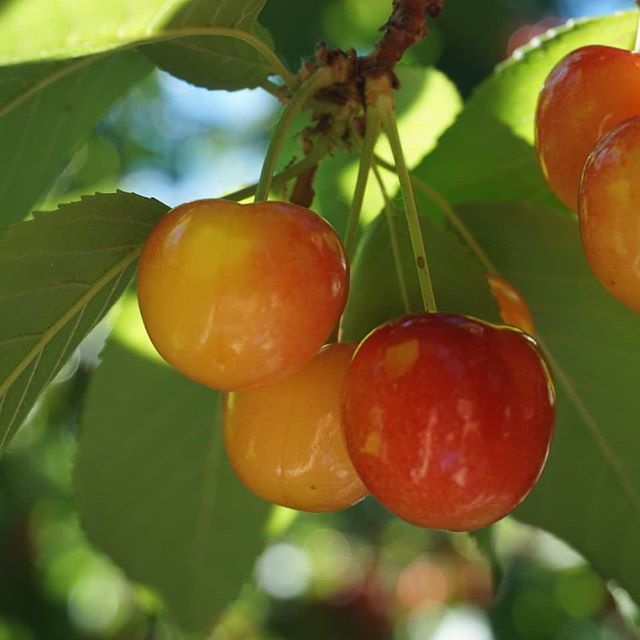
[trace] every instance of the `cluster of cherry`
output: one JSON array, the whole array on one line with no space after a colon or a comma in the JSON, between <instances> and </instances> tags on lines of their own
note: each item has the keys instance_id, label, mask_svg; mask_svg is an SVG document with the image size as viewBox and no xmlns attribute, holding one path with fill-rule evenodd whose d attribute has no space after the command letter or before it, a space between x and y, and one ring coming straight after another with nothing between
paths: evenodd
<instances>
[{"instance_id":1,"label":"cluster of cherry","mask_svg":"<svg viewBox=\"0 0 640 640\"><path fill-rule=\"evenodd\" d=\"M640 81L640 54L608 46L590 45L573 51L557 65L547 79L539 100L536 121L536 143L542 170L551 188L570 209L578 212L581 236L586 256L596 277L611 294L633 310L640 311Z\"/></svg>"},{"instance_id":2,"label":"cluster of cherry","mask_svg":"<svg viewBox=\"0 0 640 640\"><path fill-rule=\"evenodd\" d=\"M178 206L160 221L144 246L138 273L138 298L145 326L158 352L180 372L200 383L225 392L223 420L225 445L230 462L242 481L256 494L272 502L300 510L333 511L353 505L369 492L392 512L416 525L454 530L473 530L505 516L528 494L542 470L553 430L555 399L549 372L534 340L522 330L454 314L426 313L404 316L376 328L358 345L331 341L348 297L349 269L342 243L333 229L315 213L293 204L272 201L243 205L223 200L203 200ZM506 316L524 317L522 303L504 283L491 282Z\"/></svg>"}]
</instances>

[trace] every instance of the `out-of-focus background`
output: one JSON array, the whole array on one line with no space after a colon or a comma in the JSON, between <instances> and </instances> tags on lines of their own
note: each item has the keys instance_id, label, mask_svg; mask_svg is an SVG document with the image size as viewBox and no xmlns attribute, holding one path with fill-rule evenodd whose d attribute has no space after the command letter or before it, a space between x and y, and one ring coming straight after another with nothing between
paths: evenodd
<instances>
[{"instance_id":1,"label":"out-of-focus background","mask_svg":"<svg viewBox=\"0 0 640 640\"><path fill-rule=\"evenodd\" d=\"M636 607L619 587L603 583L581 558L556 539L507 519L494 527L492 546L485 531L474 537L419 530L393 518L369 499L348 511L335 515L311 516L276 510L271 525L271 542L256 563L254 577L235 604L220 619L211 637L215 640L257 639L272 640L491 640L618 640L640 637ZM152 593L128 583L119 570L88 544L78 523L71 486L74 450L84 390L109 328L106 322L86 341L35 408L8 453L0 459L0 640L165 639L184 637L167 620ZM40 209L84 194L121 188L156 197L170 205L202 197L216 197L257 179L277 103L265 91L211 92L195 88L162 73L156 73L121 101L77 152ZM464 96L502 60L531 39L570 18L634 7L633 0L451 0L429 38L408 55L411 60L434 64L451 78ZM269 0L262 18L293 69L320 38L335 46L370 47L389 11L390 0L328 0L320 1ZM287 6L288 22L275 21Z\"/></svg>"}]
</instances>

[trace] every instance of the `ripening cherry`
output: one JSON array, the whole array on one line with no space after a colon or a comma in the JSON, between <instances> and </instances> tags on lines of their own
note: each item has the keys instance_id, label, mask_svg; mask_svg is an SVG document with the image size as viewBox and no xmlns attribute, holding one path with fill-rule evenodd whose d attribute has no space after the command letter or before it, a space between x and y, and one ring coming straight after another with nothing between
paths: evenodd
<instances>
[{"instance_id":1,"label":"ripening cherry","mask_svg":"<svg viewBox=\"0 0 640 640\"><path fill-rule=\"evenodd\" d=\"M640 117L635 117L626 121L601 138L586 163L581 184L579 215L581 237L587 258L596 277L611 294L635 311L640 312Z\"/></svg>"},{"instance_id":2,"label":"ripening cherry","mask_svg":"<svg viewBox=\"0 0 640 640\"><path fill-rule=\"evenodd\" d=\"M245 205L229 201L208 199L180 205L167 214L153 230L142 252L138 274L138 297L143 320L152 342L164 359L185 375L200 383L223 390L236 390L276 382L303 368L315 355L331 333L344 308L348 290L348 268L342 244L330 225L309 210L292 204L271 201Z\"/></svg>"},{"instance_id":3,"label":"ripening cherry","mask_svg":"<svg viewBox=\"0 0 640 640\"><path fill-rule=\"evenodd\" d=\"M416 525L457 531L472 530L490 524L512 511L531 490L542 470L549 449L555 414L555 395L549 372L534 340L517 329L492 325L478 320L454 314L417 314L401 317L374 330L358 347L345 380L344 417L347 446L355 468L372 495L396 515Z\"/></svg>"},{"instance_id":4,"label":"ripening cherry","mask_svg":"<svg viewBox=\"0 0 640 640\"><path fill-rule=\"evenodd\" d=\"M585 163L598 138L628 118L640 114L640 54L626 50L607 46L591 45L575 50L558 63L547 79L540 95L536 117L536 147L543 172L551 188L567 207L577 211L580 177Z\"/></svg>"},{"instance_id":5,"label":"ripening cherry","mask_svg":"<svg viewBox=\"0 0 640 640\"><path fill-rule=\"evenodd\" d=\"M526 302L520 293L512 284L496 274L489 274L487 277L489 283L490 289L498 304L501 319L504 323L518 328L532 336L535 336L535 325L528 306Z\"/></svg>"},{"instance_id":6,"label":"ripening cherry","mask_svg":"<svg viewBox=\"0 0 640 640\"><path fill-rule=\"evenodd\" d=\"M333 344L326 347L301 371L283 381L259 388L227 394L224 407L224 440L230 463L243 483L257 495L271 502L299 510L317 512L336 511L350 506L364 497L368 493L355 471L347 453L342 428L341 402L344 378L356 344Z\"/></svg>"}]
</instances>

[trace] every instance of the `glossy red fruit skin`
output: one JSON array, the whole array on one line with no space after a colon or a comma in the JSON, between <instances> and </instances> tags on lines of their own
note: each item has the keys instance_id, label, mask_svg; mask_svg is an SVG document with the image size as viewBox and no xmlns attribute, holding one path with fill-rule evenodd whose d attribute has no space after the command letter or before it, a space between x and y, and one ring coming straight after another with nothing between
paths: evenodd
<instances>
[{"instance_id":1,"label":"glossy red fruit skin","mask_svg":"<svg viewBox=\"0 0 640 640\"><path fill-rule=\"evenodd\" d=\"M332 332L345 306L349 283L348 265L340 239L328 223L308 209L288 203L272 201L243 205L226 200L207 199L181 204L164 216L152 231L143 249L138 270L138 300L145 327L156 349L167 362L192 380L216 389L235 391L273 383L299 371L312 360Z\"/></svg>"},{"instance_id":2,"label":"glossy red fruit skin","mask_svg":"<svg viewBox=\"0 0 640 640\"><path fill-rule=\"evenodd\" d=\"M576 212L578 205L578 192L581 174L585 163L598 138L628 118L640 114L640 54L626 50L607 46L591 45L573 51L560 61L549 75L540 94L536 116L536 146L542 170L551 188L567 207Z\"/></svg>"},{"instance_id":3,"label":"glossy red fruit skin","mask_svg":"<svg viewBox=\"0 0 640 640\"><path fill-rule=\"evenodd\" d=\"M343 399L345 434L349 453L359 475L373 496L396 515L418 526L467 532L487 525L508 514L526 497L540 475L549 450L555 416L555 394L547 366L533 339L516 329L491 325L482 321L454 314L418 314L401 317L376 329L359 345L347 374Z\"/></svg>"},{"instance_id":4,"label":"glossy red fruit skin","mask_svg":"<svg viewBox=\"0 0 640 640\"><path fill-rule=\"evenodd\" d=\"M579 214L581 237L585 253L593 272L601 283L611 294L636 312L640 312L640 117L634 117L626 121L601 138L586 162L581 184Z\"/></svg>"}]
</instances>

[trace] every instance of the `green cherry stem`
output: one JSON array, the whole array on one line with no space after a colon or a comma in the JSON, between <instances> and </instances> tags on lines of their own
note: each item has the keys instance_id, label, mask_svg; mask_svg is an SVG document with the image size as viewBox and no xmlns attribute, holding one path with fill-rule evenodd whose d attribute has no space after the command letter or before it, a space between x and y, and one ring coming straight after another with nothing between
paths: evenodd
<instances>
[{"instance_id":1,"label":"green cherry stem","mask_svg":"<svg viewBox=\"0 0 640 640\"><path fill-rule=\"evenodd\" d=\"M360 160L356 184L345 235L345 248L347 255L351 258L355 248L359 225L369 174L373 163L375 146L381 130L381 120L379 110L368 104L366 112L365 133L361 148Z\"/></svg>"},{"instance_id":2,"label":"green cherry stem","mask_svg":"<svg viewBox=\"0 0 640 640\"><path fill-rule=\"evenodd\" d=\"M431 200L445 215L451 224L476 256L488 273L494 275L498 275L498 270L468 227L445 197L425 181L412 174L410 179L415 189L421 192ZM387 170L395 173L395 167L380 158L376 157L377 164Z\"/></svg>"},{"instance_id":3,"label":"green cherry stem","mask_svg":"<svg viewBox=\"0 0 640 640\"><path fill-rule=\"evenodd\" d=\"M638 26L637 28L634 52L639 53L640 53L640 13L639 15ZM639 2L637 2L638 7L640 10L640 0Z\"/></svg>"},{"instance_id":4,"label":"green cherry stem","mask_svg":"<svg viewBox=\"0 0 640 640\"><path fill-rule=\"evenodd\" d=\"M323 142L320 142L316 144L311 152L301 160L291 165L279 173L273 176L272 181L272 186L279 186L300 175L318 163L329 151L329 145ZM247 198L254 196L257 190L258 184L256 183L222 196L225 200L241 201Z\"/></svg>"},{"instance_id":5,"label":"green cherry stem","mask_svg":"<svg viewBox=\"0 0 640 640\"><path fill-rule=\"evenodd\" d=\"M399 213L394 206L386 187L380 171L376 163L374 161L372 168L384 201L384 214L387 225L397 278L404 309L407 314L411 309L402 262L397 231L395 226L394 219Z\"/></svg>"},{"instance_id":6,"label":"green cherry stem","mask_svg":"<svg viewBox=\"0 0 640 640\"><path fill-rule=\"evenodd\" d=\"M424 306L427 311L433 313L437 312L437 307L427 259L418 211L413 191L410 175L405 158L395 115L395 107L392 95L388 93L383 93L378 98L378 106L381 115L383 128L388 138L395 163L406 214L410 237L416 265L419 284Z\"/></svg>"},{"instance_id":7,"label":"green cherry stem","mask_svg":"<svg viewBox=\"0 0 640 640\"><path fill-rule=\"evenodd\" d=\"M334 83L333 71L327 67L322 67L305 80L293 96L291 100L284 108L277 124L263 164L255 195L255 201L267 200L271 188L272 179L286 136L294 119L312 96L319 90Z\"/></svg>"}]
</instances>

